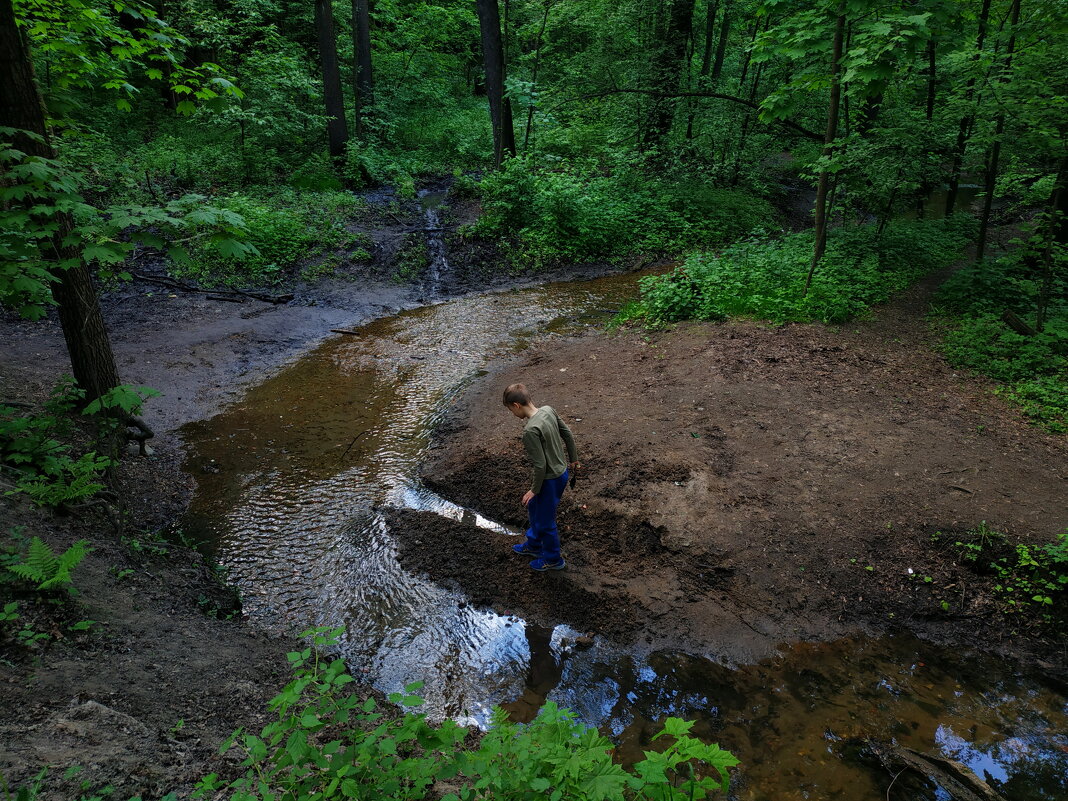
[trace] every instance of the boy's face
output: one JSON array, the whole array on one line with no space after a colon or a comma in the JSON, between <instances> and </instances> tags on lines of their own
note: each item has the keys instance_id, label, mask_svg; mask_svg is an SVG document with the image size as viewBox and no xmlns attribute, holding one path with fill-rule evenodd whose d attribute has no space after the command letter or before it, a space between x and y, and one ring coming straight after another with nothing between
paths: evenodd
<instances>
[{"instance_id":1,"label":"boy's face","mask_svg":"<svg viewBox=\"0 0 1068 801\"><path fill-rule=\"evenodd\" d=\"M524 416L523 411L523 406L518 403L511 403L506 406L512 414L518 418L522 418Z\"/></svg>"}]
</instances>

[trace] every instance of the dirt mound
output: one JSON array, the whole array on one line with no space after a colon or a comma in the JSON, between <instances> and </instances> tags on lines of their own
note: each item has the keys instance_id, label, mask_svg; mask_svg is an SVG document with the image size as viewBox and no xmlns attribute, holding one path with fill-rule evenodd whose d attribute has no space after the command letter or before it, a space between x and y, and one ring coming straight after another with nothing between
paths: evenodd
<instances>
[{"instance_id":1,"label":"dirt mound","mask_svg":"<svg viewBox=\"0 0 1068 801\"><path fill-rule=\"evenodd\" d=\"M924 345L921 331L889 339L876 323L838 332L817 326L766 327L739 322L719 325L686 325L670 333L599 335L545 345L477 380L452 410L423 477L441 495L506 524L523 527L526 471L517 422L500 407L499 390L508 383L522 380L535 390L535 402L552 403L576 432L583 464L577 490L566 494L559 518L568 570L562 577L532 574L508 553L508 538L456 523L407 518L397 528L405 561L441 580L452 580L485 605L523 610L539 622L559 619L615 637L695 650L741 661L769 653L782 641L828 638L859 629L876 632L903 626L944 644L996 644L1007 652L1049 653L1057 646L1049 629L1026 629L1000 613L991 577L978 575L960 559L954 536L984 520L1016 541L1049 542L1061 528L1068 462L1064 442L1026 425L977 380L954 372ZM471 547L471 558L447 559L421 553L432 537Z\"/></svg>"}]
</instances>

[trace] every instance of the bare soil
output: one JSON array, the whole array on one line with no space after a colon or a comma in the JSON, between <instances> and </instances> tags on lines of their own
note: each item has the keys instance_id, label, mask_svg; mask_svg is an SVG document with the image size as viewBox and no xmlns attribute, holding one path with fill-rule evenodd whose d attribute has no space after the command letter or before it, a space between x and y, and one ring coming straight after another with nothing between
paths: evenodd
<instances>
[{"instance_id":1,"label":"bare soil","mask_svg":"<svg viewBox=\"0 0 1068 801\"><path fill-rule=\"evenodd\" d=\"M176 430L188 422L212 416L254 384L341 330L421 304L427 295L423 276L417 272L405 283L393 279L400 243L418 238L423 219L416 203L385 193L374 201L383 206L358 229L373 240L370 263L344 262L334 276L304 282L295 273L284 287L259 288L265 294L292 293L293 300L280 304L166 287L156 281L166 277L162 265L146 257L134 267L142 277L102 293L101 302L122 380L162 391L145 406L144 419L156 432L149 458L125 458L117 471L116 489L128 509L122 536L101 516L56 517L15 498L0 496L0 537L20 526L24 537L39 536L59 552L82 538L94 549L74 574L79 598L57 606L20 596L21 620L52 636L38 648L29 651L0 631L0 773L12 788L30 780L44 765L52 765L43 799L75 798L83 781L96 788L112 782L117 797L157 798L173 789L186 798L195 780L209 772L235 773L237 762L217 755L217 746L239 726L258 731L267 717L266 703L289 679L285 653L298 645L292 638L274 639L242 623L239 600L201 555L178 543L177 524L194 489ZM31 323L0 312L0 401L38 405L70 367L61 330L55 317ZM516 286L610 273L611 265L566 266L543 276L502 275L492 269L492 247L455 240L460 248L478 247L489 255L477 265L444 275L438 298L508 284ZM477 215L477 203L465 202L447 217L450 231ZM97 621L91 633L76 633L68 627L82 620ZM63 771L74 764L85 768L77 777L64 781Z\"/></svg>"},{"instance_id":2,"label":"bare soil","mask_svg":"<svg viewBox=\"0 0 1068 801\"><path fill-rule=\"evenodd\" d=\"M519 529L526 525L520 499L527 481L518 421L501 406L500 391L519 380L564 416L579 441L582 465L576 490L566 494L559 517L568 570L538 575L510 551L508 537L428 514L404 514L400 558L412 569L460 586L481 604L548 624L561 622L621 640L713 655L729 662L747 662L770 654L780 643L833 638L860 630L879 634L903 627L938 643L996 651L1064 673L1065 634L1022 615L1005 615L993 589L994 579L964 563L954 542L981 521L1008 534L1009 542L1050 542L1067 523L1068 453L1065 441L1028 425L980 379L956 372L936 353L923 310L937 275L878 311L872 319L835 330L817 325L767 326L748 321L682 325L668 332L625 331L545 344L496 367L472 385L451 412L423 474L427 484L447 498Z\"/></svg>"}]
</instances>

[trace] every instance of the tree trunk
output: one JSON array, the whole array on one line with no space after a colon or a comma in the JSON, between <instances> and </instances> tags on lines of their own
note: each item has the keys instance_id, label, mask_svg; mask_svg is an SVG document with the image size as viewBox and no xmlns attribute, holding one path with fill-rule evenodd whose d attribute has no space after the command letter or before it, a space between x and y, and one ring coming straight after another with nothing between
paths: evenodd
<instances>
[{"instance_id":1,"label":"tree trunk","mask_svg":"<svg viewBox=\"0 0 1068 801\"><path fill-rule=\"evenodd\" d=\"M650 77L653 88L668 94L679 91L681 73L685 65L686 46L691 34L693 11L696 0L666 0L666 26L663 35L659 42L654 42L655 50L652 60ZM666 98L659 98L655 102L644 137L644 144L649 147L656 147L669 133L673 117L673 104Z\"/></svg>"},{"instance_id":2,"label":"tree trunk","mask_svg":"<svg viewBox=\"0 0 1068 801\"><path fill-rule=\"evenodd\" d=\"M928 123L928 131L930 131L935 109L937 76L936 69L936 43L933 38L928 41L927 49L928 65L926 71L927 82L926 105L926 119ZM931 190L931 184L924 178L919 187L915 201L915 213L918 220L923 219L925 215L926 200Z\"/></svg>"},{"instance_id":3,"label":"tree trunk","mask_svg":"<svg viewBox=\"0 0 1068 801\"><path fill-rule=\"evenodd\" d=\"M374 88L372 67L369 14L369 0L352 0L352 29L354 76L354 104L355 128L357 136L362 138L364 134L364 117L366 109L374 104Z\"/></svg>"},{"instance_id":4,"label":"tree trunk","mask_svg":"<svg viewBox=\"0 0 1068 801\"><path fill-rule=\"evenodd\" d=\"M531 82L532 90L536 91L538 75L541 61L542 43L550 12L552 0L545 0L543 17L535 45L535 57ZM527 151L531 141L535 111L533 101L528 108L523 145L524 151Z\"/></svg>"},{"instance_id":5,"label":"tree trunk","mask_svg":"<svg viewBox=\"0 0 1068 801\"><path fill-rule=\"evenodd\" d=\"M827 158L832 154L834 141L837 133L841 94L841 84L839 78L846 20L843 2L839 7L832 47L831 85L826 129L822 157ZM815 240L812 259L802 294L806 297L815 270L824 253L826 245L827 217L827 199L831 173L823 168L819 174L815 207Z\"/></svg>"},{"instance_id":6,"label":"tree trunk","mask_svg":"<svg viewBox=\"0 0 1068 801\"><path fill-rule=\"evenodd\" d=\"M331 0L315 0L315 22L323 81L328 135L329 153L336 163L342 161L347 141L347 128L336 46L336 40Z\"/></svg>"},{"instance_id":7,"label":"tree trunk","mask_svg":"<svg viewBox=\"0 0 1068 801\"><path fill-rule=\"evenodd\" d=\"M63 243L74 227L70 213L61 212L53 215L58 227L52 242L54 260L58 263L52 270L57 280L52 286L74 376L79 386L85 390L87 402L95 399L120 384L113 353L88 265L82 260L79 248ZM0 119L8 126L38 134L43 141L16 135L15 146L28 154L53 159L55 155L47 125L44 104L35 81L28 49L16 25L11 0L0 0ZM63 262L72 265L65 268L58 265Z\"/></svg>"},{"instance_id":8,"label":"tree trunk","mask_svg":"<svg viewBox=\"0 0 1068 801\"><path fill-rule=\"evenodd\" d=\"M960 176L967 145L967 141L974 123L974 111L968 110L959 122L957 137L953 152L953 156L946 199L945 216L949 217L953 214L959 189ZM976 51L973 60L977 61L981 57L987 31L991 0L983 0L978 19L978 29ZM966 84L964 100L966 106L971 102L976 82L974 76Z\"/></svg>"},{"instance_id":9,"label":"tree trunk","mask_svg":"<svg viewBox=\"0 0 1068 801\"><path fill-rule=\"evenodd\" d=\"M705 34L702 61L699 75L704 76L709 75L711 67L713 49L713 45L715 40L715 23L718 12L718 1L709 3L706 10Z\"/></svg>"},{"instance_id":10,"label":"tree trunk","mask_svg":"<svg viewBox=\"0 0 1068 801\"><path fill-rule=\"evenodd\" d=\"M515 156L516 148L510 103L504 95L506 69L501 31L499 11L497 0L477 0L476 5L480 26L487 94L494 144L494 166L499 169L506 155Z\"/></svg>"},{"instance_id":11,"label":"tree trunk","mask_svg":"<svg viewBox=\"0 0 1068 801\"><path fill-rule=\"evenodd\" d=\"M976 249L976 261L981 262L984 257L988 235L989 225L999 166L1002 139L1005 126L1005 113L1003 109L997 115L994 138L987 162L984 183L985 194ZM1004 67L999 82L1006 83L1010 80L1016 37L1016 27L1019 21L1021 0L1013 0L1010 13L1010 36L1007 47Z\"/></svg>"},{"instance_id":12,"label":"tree trunk","mask_svg":"<svg viewBox=\"0 0 1068 801\"><path fill-rule=\"evenodd\" d=\"M705 33L702 61L697 84L698 88L704 88L704 79L710 74L715 30L715 21L718 10L718 2L709 2L706 10ZM686 135L686 140L691 140L693 136L693 125L695 117L695 110L691 107L688 113Z\"/></svg>"},{"instance_id":13,"label":"tree trunk","mask_svg":"<svg viewBox=\"0 0 1068 801\"><path fill-rule=\"evenodd\" d=\"M719 38L711 71L711 81L713 86L717 85L722 72L723 64L730 31L731 21L731 8L729 0L724 4L724 11L721 23Z\"/></svg>"},{"instance_id":14,"label":"tree trunk","mask_svg":"<svg viewBox=\"0 0 1068 801\"><path fill-rule=\"evenodd\" d=\"M1042 254L1040 273L1041 277L1035 328L1040 332L1044 330L1048 306L1053 284L1053 264L1054 248L1068 249L1068 157L1063 157L1060 163L1056 180L1048 205L1048 230L1045 247Z\"/></svg>"},{"instance_id":15,"label":"tree trunk","mask_svg":"<svg viewBox=\"0 0 1068 801\"><path fill-rule=\"evenodd\" d=\"M758 17L754 22L752 32L750 35L749 44L744 55L738 83L740 94L744 87L748 74L751 63L751 54L752 48L760 32L761 25L761 21ZM770 15L765 16L765 31L770 25Z\"/></svg>"}]
</instances>

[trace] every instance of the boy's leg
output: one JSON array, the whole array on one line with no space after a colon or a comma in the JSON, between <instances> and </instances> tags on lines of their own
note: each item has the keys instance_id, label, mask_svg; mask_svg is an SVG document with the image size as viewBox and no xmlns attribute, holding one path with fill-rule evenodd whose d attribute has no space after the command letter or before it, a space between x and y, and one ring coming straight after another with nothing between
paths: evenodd
<instances>
[{"instance_id":1,"label":"boy's leg","mask_svg":"<svg viewBox=\"0 0 1068 801\"><path fill-rule=\"evenodd\" d=\"M550 564L555 564L561 561L559 533L556 522L556 511L567 484L568 476L567 471L558 478L546 480L543 484L541 492L530 501L528 508L532 527L528 535L528 541L534 540L532 547L539 548L541 559Z\"/></svg>"}]
</instances>

